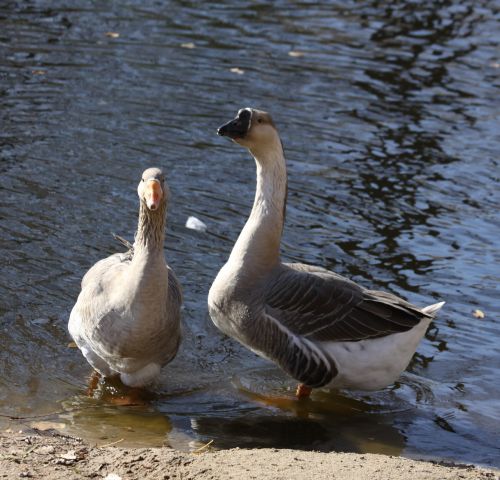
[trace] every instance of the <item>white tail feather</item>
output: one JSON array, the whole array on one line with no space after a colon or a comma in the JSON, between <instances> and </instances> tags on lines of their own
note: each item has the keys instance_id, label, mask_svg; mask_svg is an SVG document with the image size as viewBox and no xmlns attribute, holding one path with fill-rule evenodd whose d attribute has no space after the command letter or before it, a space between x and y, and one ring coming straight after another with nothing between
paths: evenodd
<instances>
[{"instance_id":1,"label":"white tail feather","mask_svg":"<svg viewBox=\"0 0 500 480\"><path fill-rule=\"evenodd\" d=\"M437 312L441 309L445 303L444 301L442 302L436 303L425 307L420 310L424 313L431 316L435 316Z\"/></svg>"}]
</instances>

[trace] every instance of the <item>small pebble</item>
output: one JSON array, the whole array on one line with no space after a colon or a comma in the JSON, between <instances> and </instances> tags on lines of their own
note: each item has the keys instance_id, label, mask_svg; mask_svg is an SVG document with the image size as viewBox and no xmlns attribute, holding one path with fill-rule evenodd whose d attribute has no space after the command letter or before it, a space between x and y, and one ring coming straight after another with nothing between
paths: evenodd
<instances>
[{"instance_id":1,"label":"small pebble","mask_svg":"<svg viewBox=\"0 0 500 480\"><path fill-rule=\"evenodd\" d=\"M40 421L38 422L33 422L31 425L32 428L43 431L52 430L50 429L59 430L63 429L67 426L63 423L59 422L44 421Z\"/></svg>"},{"instance_id":2,"label":"small pebble","mask_svg":"<svg viewBox=\"0 0 500 480\"><path fill-rule=\"evenodd\" d=\"M77 457L74 450L71 450L62 455L61 453L60 457L66 460L76 460L77 458Z\"/></svg>"},{"instance_id":3,"label":"small pebble","mask_svg":"<svg viewBox=\"0 0 500 480\"><path fill-rule=\"evenodd\" d=\"M55 448L54 447L50 445L45 445L47 446L42 446L36 449L35 452L36 453L42 455L49 455L54 453L55 452Z\"/></svg>"},{"instance_id":4,"label":"small pebble","mask_svg":"<svg viewBox=\"0 0 500 480\"><path fill-rule=\"evenodd\" d=\"M122 477L119 475L115 473L110 473L103 479L106 480L122 480Z\"/></svg>"}]
</instances>

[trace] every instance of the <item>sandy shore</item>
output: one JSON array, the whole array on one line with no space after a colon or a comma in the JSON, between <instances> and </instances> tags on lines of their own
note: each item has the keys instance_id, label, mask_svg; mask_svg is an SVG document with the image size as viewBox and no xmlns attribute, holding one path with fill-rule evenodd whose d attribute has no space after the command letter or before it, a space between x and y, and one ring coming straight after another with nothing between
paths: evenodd
<instances>
[{"instance_id":1,"label":"sandy shore","mask_svg":"<svg viewBox=\"0 0 500 480\"><path fill-rule=\"evenodd\" d=\"M0 478L44 478L52 480L91 479L123 480L142 479L182 479L241 480L252 479L291 480L308 478L321 479L385 480L398 479L424 480L443 479L500 479L500 471L484 469L471 466L450 466L380 455L366 454L305 452L293 450L261 449L248 450L236 449L212 452L186 453L166 448L146 448L134 449L111 446L92 446L80 439L64 436L53 432L15 433L2 432L0 436Z\"/></svg>"}]
</instances>

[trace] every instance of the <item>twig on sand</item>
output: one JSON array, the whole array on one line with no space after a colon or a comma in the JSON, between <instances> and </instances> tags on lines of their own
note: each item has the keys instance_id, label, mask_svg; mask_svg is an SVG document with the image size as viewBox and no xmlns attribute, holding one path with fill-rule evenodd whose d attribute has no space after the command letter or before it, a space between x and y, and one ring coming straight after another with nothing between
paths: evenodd
<instances>
[{"instance_id":1,"label":"twig on sand","mask_svg":"<svg viewBox=\"0 0 500 480\"><path fill-rule=\"evenodd\" d=\"M201 453L212 444L214 440L212 438L212 440L193 451L190 453L196 454Z\"/></svg>"},{"instance_id":2,"label":"twig on sand","mask_svg":"<svg viewBox=\"0 0 500 480\"><path fill-rule=\"evenodd\" d=\"M99 448L103 448L115 445L125 440L122 438L118 440L110 443L104 444L97 447Z\"/></svg>"}]
</instances>

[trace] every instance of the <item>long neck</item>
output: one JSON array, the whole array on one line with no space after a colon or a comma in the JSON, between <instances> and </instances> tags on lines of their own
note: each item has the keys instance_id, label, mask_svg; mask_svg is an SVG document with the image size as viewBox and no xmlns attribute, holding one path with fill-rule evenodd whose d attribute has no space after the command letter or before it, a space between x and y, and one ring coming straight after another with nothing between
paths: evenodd
<instances>
[{"instance_id":1,"label":"long neck","mask_svg":"<svg viewBox=\"0 0 500 480\"><path fill-rule=\"evenodd\" d=\"M285 159L280 140L278 136L274 143L263 150L251 152L256 161L257 169L257 184L253 207L250 215L231 253L230 261L245 265L251 272L267 271L276 265L279 261L280 244L285 214L287 190L287 177Z\"/></svg>"},{"instance_id":2,"label":"long neck","mask_svg":"<svg viewBox=\"0 0 500 480\"><path fill-rule=\"evenodd\" d=\"M154 255L159 253L163 254L163 248L165 236L166 208L166 201L161 202L157 210L152 211L147 208L145 204L141 200L140 205L138 225L137 231L135 236L134 249L134 257L149 255Z\"/></svg>"}]
</instances>

